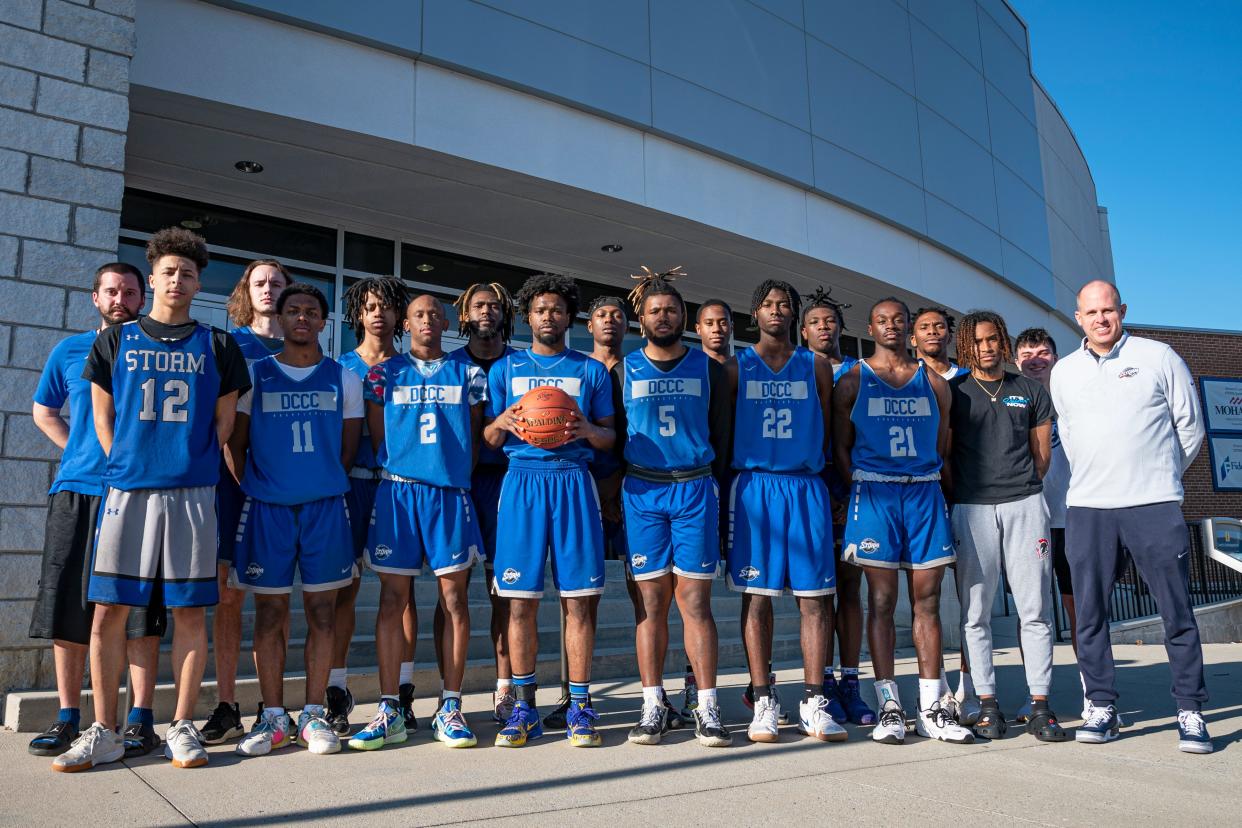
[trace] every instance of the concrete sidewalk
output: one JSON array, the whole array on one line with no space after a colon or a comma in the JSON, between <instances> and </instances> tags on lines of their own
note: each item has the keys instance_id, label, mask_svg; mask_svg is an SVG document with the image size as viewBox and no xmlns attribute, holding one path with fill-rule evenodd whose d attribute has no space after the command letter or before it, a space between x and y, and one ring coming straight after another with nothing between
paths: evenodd
<instances>
[{"instance_id":1,"label":"concrete sidewalk","mask_svg":"<svg viewBox=\"0 0 1242 828\"><path fill-rule=\"evenodd\" d=\"M751 745L743 734L749 717L739 698L747 678L735 673L721 678L721 697L735 746L716 750L699 747L688 731L672 733L660 747L637 747L624 742L641 704L640 687L633 681L603 681L594 687L606 744L596 751L570 748L557 733L515 752L491 747L496 727L487 716L488 695L467 696L465 705L481 744L472 750L451 751L431 740L425 726L435 703L427 698L415 704L422 729L405 744L366 754L355 752L320 758L295 747L264 758L240 760L229 745L211 749L211 764L203 770L178 770L155 756L74 775L52 774L49 760L26 754L29 734L0 733L5 799L0 818L2 825L257 825L301 820L366 825L436 825L496 819L541 826L564 818L576 825L822 824L825 820L942 825L1031 823L1050 824L1225 824L1241 821L1242 737L1242 643L1205 646L1211 704L1205 712L1217 750L1208 757L1178 753L1163 647L1128 645L1116 647L1122 708L1130 725L1111 745L1041 744L1015 726L1006 740L959 747L911 737L903 747L870 744L865 728L851 728L850 742L831 745L808 740L786 727L779 745ZM1053 704L1069 725L1076 722L1082 700L1071 651L1063 644L1057 651ZM1009 645L997 652L1002 708L1012 717L1024 687L1016 646ZM911 711L915 700L913 653L906 651L898 665L903 700ZM779 671L787 705L796 705L800 670ZM368 704L352 717L360 724L375 708ZM545 712L557 693L540 693Z\"/></svg>"}]
</instances>

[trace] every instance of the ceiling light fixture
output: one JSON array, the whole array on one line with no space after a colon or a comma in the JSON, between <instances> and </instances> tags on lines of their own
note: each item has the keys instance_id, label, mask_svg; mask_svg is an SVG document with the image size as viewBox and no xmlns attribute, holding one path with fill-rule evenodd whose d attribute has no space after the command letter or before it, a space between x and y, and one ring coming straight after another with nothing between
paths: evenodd
<instances>
[{"instance_id":1,"label":"ceiling light fixture","mask_svg":"<svg viewBox=\"0 0 1242 828\"><path fill-rule=\"evenodd\" d=\"M201 229L204 224L196 218L189 218L179 222L180 226L186 229L193 230Z\"/></svg>"},{"instance_id":2,"label":"ceiling light fixture","mask_svg":"<svg viewBox=\"0 0 1242 828\"><path fill-rule=\"evenodd\" d=\"M244 173L251 174L261 173L264 169L261 163L254 161L243 160L235 163L235 169Z\"/></svg>"},{"instance_id":3,"label":"ceiling light fixture","mask_svg":"<svg viewBox=\"0 0 1242 828\"><path fill-rule=\"evenodd\" d=\"M622 245L616 244L606 244L601 247L601 251L608 253L614 253L621 252L623 249Z\"/></svg>"},{"instance_id":4,"label":"ceiling light fixture","mask_svg":"<svg viewBox=\"0 0 1242 828\"><path fill-rule=\"evenodd\" d=\"M426 263L422 263L417 265L415 269L421 272L429 272L435 269L433 265Z\"/></svg>"}]
</instances>

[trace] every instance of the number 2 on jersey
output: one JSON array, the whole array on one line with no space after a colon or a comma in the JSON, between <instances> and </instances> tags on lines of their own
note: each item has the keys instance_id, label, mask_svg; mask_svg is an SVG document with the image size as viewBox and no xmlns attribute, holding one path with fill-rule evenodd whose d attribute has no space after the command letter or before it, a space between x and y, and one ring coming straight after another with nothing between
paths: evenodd
<instances>
[{"instance_id":1,"label":"number 2 on jersey","mask_svg":"<svg viewBox=\"0 0 1242 828\"><path fill-rule=\"evenodd\" d=\"M437 443L436 422L436 416L432 413L425 413L419 416L419 436L421 444L432 444Z\"/></svg>"},{"instance_id":2,"label":"number 2 on jersey","mask_svg":"<svg viewBox=\"0 0 1242 828\"><path fill-rule=\"evenodd\" d=\"M762 433L764 438L775 439L792 439L792 410L787 408L776 409L772 408L764 408L763 413Z\"/></svg>"},{"instance_id":3,"label":"number 2 on jersey","mask_svg":"<svg viewBox=\"0 0 1242 828\"><path fill-rule=\"evenodd\" d=\"M893 426L889 428L890 444L890 456L895 458L900 457L914 457L918 456L914 440L913 428L909 426L903 427Z\"/></svg>"}]
</instances>

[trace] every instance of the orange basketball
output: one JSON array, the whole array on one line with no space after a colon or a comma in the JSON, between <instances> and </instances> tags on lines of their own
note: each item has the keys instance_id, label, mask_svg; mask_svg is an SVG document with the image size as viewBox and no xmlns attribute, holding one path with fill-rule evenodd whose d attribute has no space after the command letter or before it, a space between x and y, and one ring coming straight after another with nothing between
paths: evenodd
<instances>
[{"instance_id":1,"label":"orange basketball","mask_svg":"<svg viewBox=\"0 0 1242 828\"><path fill-rule=\"evenodd\" d=\"M521 408L520 415L523 419L524 438L527 443L544 449L553 449L564 445L568 440L565 434L565 428L575 408L572 398L559 388L548 386L541 386L528 391L519 402Z\"/></svg>"}]
</instances>

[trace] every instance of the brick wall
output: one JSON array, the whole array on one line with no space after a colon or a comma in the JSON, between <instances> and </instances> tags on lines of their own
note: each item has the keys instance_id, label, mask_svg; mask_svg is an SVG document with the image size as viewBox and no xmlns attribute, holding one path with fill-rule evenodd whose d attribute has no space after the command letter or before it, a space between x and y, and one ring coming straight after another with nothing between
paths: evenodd
<instances>
[{"instance_id":1,"label":"brick wall","mask_svg":"<svg viewBox=\"0 0 1242 828\"><path fill-rule=\"evenodd\" d=\"M47 492L60 452L33 426L30 400L50 348L68 333L94 327L98 319L90 300L90 279L96 267L115 258L123 184L124 152L128 119L129 66L134 47L135 0L0 0L0 482L0 686L0 696L14 688L55 686L50 650L26 638L39 569Z\"/></svg>"},{"instance_id":2,"label":"brick wall","mask_svg":"<svg viewBox=\"0 0 1242 828\"><path fill-rule=\"evenodd\" d=\"M1172 346L1187 364L1197 383L1200 376L1242 377L1242 333L1225 333L1187 329L1152 328L1127 326L1127 330L1137 335L1162 341ZM1217 492L1213 490L1209 453L1206 444L1184 477L1185 496L1184 511L1188 520L1212 516L1242 517L1242 492Z\"/></svg>"}]
</instances>

